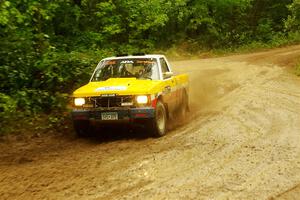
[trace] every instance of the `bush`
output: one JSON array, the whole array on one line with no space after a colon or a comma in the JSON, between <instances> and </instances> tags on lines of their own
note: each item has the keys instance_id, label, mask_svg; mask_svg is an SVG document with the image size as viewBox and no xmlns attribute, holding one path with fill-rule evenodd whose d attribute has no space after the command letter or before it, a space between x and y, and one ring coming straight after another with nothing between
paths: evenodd
<instances>
[{"instance_id":1,"label":"bush","mask_svg":"<svg viewBox=\"0 0 300 200\"><path fill-rule=\"evenodd\" d=\"M2 88L9 88L4 94L6 98L10 97L15 100L16 105L21 112L32 113L44 112L48 113L54 110L64 110L68 99L68 95L76 88L83 84L88 82L93 69L102 57L102 55L98 55L98 53L104 53L99 51L95 53L68 52L52 50L43 54L37 61L33 62L32 66L26 67L27 63L20 63L20 69L14 67L6 66L3 70L3 74L7 74L7 76L3 77ZM15 87L11 87L12 84Z\"/></svg>"},{"instance_id":2,"label":"bush","mask_svg":"<svg viewBox=\"0 0 300 200\"><path fill-rule=\"evenodd\" d=\"M16 100L7 95L0 93L0 126L3 127L7 120L12 118L15 113L17 106Z\"/></svg>"},{"instance_id":3,"label":"bush","mask_svg":"<svg viewBox=\"0 0 300 200\"><path fill-rule=\"evenodd\" d=\"M12 98L9 96L2 93L0 93L0 119L4 119L10 117L10 115L16 111L16 101Z\"/></svg>"}]
</instances>

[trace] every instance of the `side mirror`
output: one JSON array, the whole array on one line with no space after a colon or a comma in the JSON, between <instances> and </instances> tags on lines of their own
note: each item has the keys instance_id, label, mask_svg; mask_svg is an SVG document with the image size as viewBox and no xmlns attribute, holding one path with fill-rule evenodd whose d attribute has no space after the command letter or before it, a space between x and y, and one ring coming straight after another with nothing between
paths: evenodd
<instances>
[{"instance_id":1,"label":"side mirror","mask_svg":"<svg viewBox=\"0 0 300 200\"><path fill-rule=\"evenodd\" d=\"M173 76L173 72L164 72L163 74L163 78L167 79L165 78L171 78Z\"/></svg>"}]
</instances>

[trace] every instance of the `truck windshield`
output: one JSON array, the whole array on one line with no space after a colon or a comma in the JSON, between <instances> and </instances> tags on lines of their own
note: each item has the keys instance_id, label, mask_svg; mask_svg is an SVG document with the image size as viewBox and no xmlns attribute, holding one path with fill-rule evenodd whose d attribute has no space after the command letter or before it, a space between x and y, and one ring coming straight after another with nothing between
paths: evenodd
<instances>
[{"instance_id":1,"label":"truck windshield","mask_svg":"<svg viewBox=\"0 0 300 200\"><path fill-rule=\"evenodd\" d=\"M158 67L156 59L152 58L129 58L127 59L117 59L105 60L100 63L96 69L94 75L91 80L91 81L95 82L96 81L104 81L110 78L129 78L131 77L139 79L143 79L158 80L159 78Z\"/></svg>"}]
</instances>

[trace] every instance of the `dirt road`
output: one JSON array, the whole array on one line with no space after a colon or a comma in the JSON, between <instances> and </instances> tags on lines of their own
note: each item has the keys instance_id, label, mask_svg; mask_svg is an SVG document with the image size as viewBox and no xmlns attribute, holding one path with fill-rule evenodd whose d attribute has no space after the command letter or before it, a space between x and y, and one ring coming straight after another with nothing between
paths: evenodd
<instances>
[{"instance_id":1,"label":"dirt road","mask_svg":"<svg viewBox=\"0 0 300 200\"><path fill-rule=\"evenodd\" d=\"M30 142L4 143L0 144L0 199L274 199L300 199L300 78L289 73L282 66L289 65L300 57L300 45L287 48L258 53L218 58L173 62L173 68L178 72L188 72L191 77L191 108L190 119L188 123L170 131L167 136L158 139L138 137L138 134L133 134L123 131L105 139L77 139L73 137L41 137Z\"/></svg>"}]
</instances>

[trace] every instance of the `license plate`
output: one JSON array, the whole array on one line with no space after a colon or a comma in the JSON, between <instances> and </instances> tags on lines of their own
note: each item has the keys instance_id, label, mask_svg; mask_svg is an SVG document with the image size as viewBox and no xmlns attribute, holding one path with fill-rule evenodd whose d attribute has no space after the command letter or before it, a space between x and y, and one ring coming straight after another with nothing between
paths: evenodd
<instances>
[{"instance_id":1,"label":"license plate","mask_svg":"<svg viewBox=\"0 0 300 200\"><path fill-rule=\"evenodd\" d=\"M104 112L106 113L101 113L101 119L104 120L118 120L118 113L116 112Z\"/></svg>"}]
</instances>

